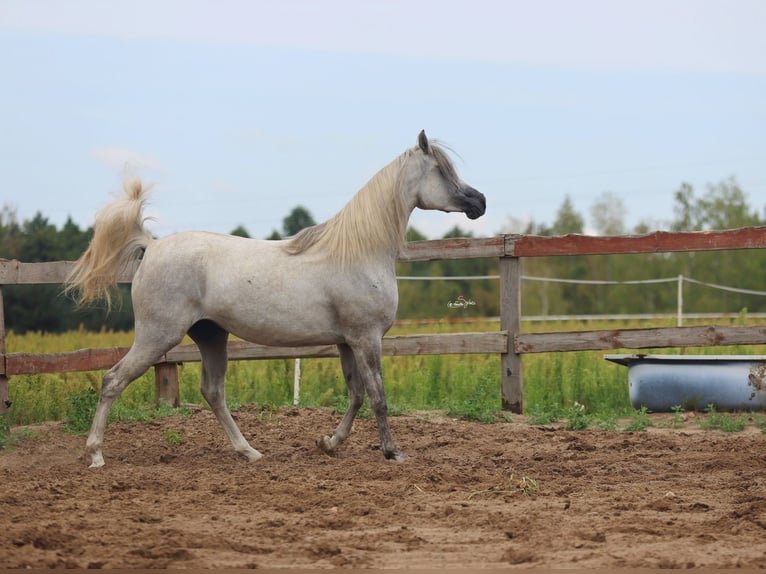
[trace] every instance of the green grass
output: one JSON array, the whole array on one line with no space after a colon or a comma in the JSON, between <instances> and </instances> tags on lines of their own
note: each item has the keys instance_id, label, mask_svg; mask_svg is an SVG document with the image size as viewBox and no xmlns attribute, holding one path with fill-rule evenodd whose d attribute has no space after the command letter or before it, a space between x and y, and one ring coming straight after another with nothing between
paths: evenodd
<instances>
[{"instance_id":1,"label":"green grass","mask_svg":"<svg viewBox=\"0 0 766 574\"><path fill-rule=\"evenodd\" d=\"M641 409L635 410L631 413L630 421L624 428L625 431L634 431L641 432L646 431L649 426L651 426L651 422L646 407L641 407Z\"/></svg>"},{"instance_id":2,"label":"green grass","mask_svg":"<svg viewBox=\"0 0 766 574\"><path fill-rule=\"evenodd\" d=\"M88 430L95 413L98 397L96 391L89 387L72 393L69 398L69 407L66 413L65 420L67 429L73 432L84 432Z\"/></svg>"},{"instance_id":3,"label":"green grass","mask_svg":"<svg viewBox=\"0 0 766 574\"><path fill-rule=\"evenodd\" d=\"M684 409L682 405L676 405L672 407L673 414L673 418L671 422L671 428L681 428L684 422L683 413Z\"/></svg>"},{"instance_id":4,"label":"green grass","mask_svg":"<svg viewBox=\"0 0 766 574\"><path fill-rule=\"evenodd\" d=\"M701 427L705 430L721 430L727 432L739 432L745 429L747 422L745 415L739 414L727 413L725 414L717 412L715 405L711 404L706 408L707 416L702 422Z\"/></svg>"},{"instance_id":5,"label":"green grass","mask_svg":"<svg viewBox=\"0 0 766 574\"><path fill-rule=\"evenodd\" d=\"M639 429L645 422L629 403L626 367L605 361L601 351L530 354L524 356L524 405L533 425L560 421L571 429L593 428L616 429L618 419L630 417L629 427ZM468 354L464 355L403 356L383 358L382 364L390 415L426 410L442 410L453 416L486 422L508 419L501 410L500 359L498 355ZM8 425L25 425L51 420L66 421L68 428L81 433L89 428L103 372L13 376L9 383L9 398L14 403L7 416ZM292 405L293 393L294 359L230 362L226 383L227 404L234 408L247 404L256 404L271 408ZM333 408L342 412L347 407L347 393L337 359L303 359L301 365L302 376L300 406ZM42 335L35 332L20 336L9 333L7 337L8 352L58 352L90 347L129 346L132 341L131 333L89 333L81 330L61 335ZM154 407L154 373L150 370L128 387L112 408L110 420L149 420L160 415ZM455 324L444 321L423 325L395 326L391 334L497 330L498 323ZM205 404L199 389L200 363L186 363L179 368L180 397L183 404ZM525 325L525 332L542 331L628 328L647 325L634 322L630 324L562 322ZM766 346L687 349L686 353L766 354ZM359 416L372 416L365 404ZM718 428L737 425L726 420ZM681 351L664 349L658 352L671 353ZM575 410L575 402L583 407Z\"/></svg>"},{"instance_id":6,"label":"green grass","mask_svg":"<svg viewBox=\"0 0 766 574\"><path fill-rule=\"evenodd\" d=\"M565 430L584 430L591 426L591 417L586 414L584 405L576 402L566 410L565 415L567 420L565 426Z\"/></svg>"},{"instance_id":7,"label":"green grass","mask_svg":"<svg viewBox=\"0 0 766 574\"><path fill-rule=\"evenodd\" d=\"M118 400L113 406L109 414L108 422L128 421L148 422L152 420L177 414L184 416L188 414L188 410L184 408L176 409L161 400L159 404L155 404L153 400L136 404ZM72 393L69 398L69 405L64 420L67 430L74 433L86 433L90 428L98 400L98 394L90 387Z\"/></svg>"},{"instance_id":8,"label":"green grass","mask_svg":"<svg viewBox=\"0 0 766 574\"><path fill-rule=\"evenodd\" d=\"M0 429L0 451L13 451L21 442L34 439L36 437L35 432L28 428L12 431L9 429Z\"/></svg>"},{"instance_id":9,"label":"green grass","mask_svg":"<svg viewBox=\"0 0 766 574\"><path fill-rule=\"evenodd\" d=\"M168 445L181 445L184 441L182 434L180 432L173 429L166 429L163 434L164 439Z\"/></svg>"},{"instance_id":10,"label":"green grass","mask_svg":"<svg viewBox=\"0 0 766 574\"><path fill-rule=\"evenodd\" d=\"M461 393L456 388L454 395L446 401L446 415L487 423L499 421L497 414L500 410L497 382L488 376L484 376L479 378L475 385L464 385L460 387ZM508 420L507 416L504 420Z\"/></svg>"}]
</instances>

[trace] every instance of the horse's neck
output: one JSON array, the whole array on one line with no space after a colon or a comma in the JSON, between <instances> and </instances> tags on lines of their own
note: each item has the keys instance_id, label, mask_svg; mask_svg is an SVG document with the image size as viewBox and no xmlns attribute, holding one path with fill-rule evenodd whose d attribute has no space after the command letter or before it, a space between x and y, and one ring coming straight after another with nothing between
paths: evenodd
<instances>
[{"instance_id":1,"label":"horse's neck","mask_svg":"<svg viewBox=\"0 0 766 574\"><path fill-rule=\"evenodd\" d=\"M332 218L326 222L303 230L285 244L285 248L288 253L295 255L314 248L321 254L325 254L342 265L378 261L386 265L393 265L404 243L407 223L416 203L402 194L407 190L402 188L401 173L407 157L402 155L380 171Z\"/></svg>"},{"instance_id":2,"label":"horse's neck","mask_svg":"<svg viewBox=\"0 0 766 574\"><path fill-rule=\"evenodd\" d=\"M399 175L402 165L402 157L396 160L378 172L338 215L346 234L346 239L355 244L351 249L358 254L365 252L367 256L374 258L387 257L395 259L404 243L404 237L409 216L414 208L414 202L410 205L406 197L401 197Z\"/></svg>"}]
</instances>

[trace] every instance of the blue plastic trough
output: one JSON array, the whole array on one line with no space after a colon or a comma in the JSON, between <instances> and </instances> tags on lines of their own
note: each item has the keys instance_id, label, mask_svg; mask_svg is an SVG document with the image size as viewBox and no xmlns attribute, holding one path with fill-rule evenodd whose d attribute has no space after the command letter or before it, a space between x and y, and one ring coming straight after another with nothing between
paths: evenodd
<instances>
[{"instance_id":1,"label":"blue plastic trough","mask_svg":"<svg viewBox=\"0 0 766 574\"><path fill-rule=\"evenodd\" d=\"M605 359L628 367L629 396L633 408L645 407L654 412L668 412L680 404L685 410L705 410L711 403L719 410L736 410L759 411L766 410L766 356L754 355L605 355Z\"/></svg>"}]
</instances>

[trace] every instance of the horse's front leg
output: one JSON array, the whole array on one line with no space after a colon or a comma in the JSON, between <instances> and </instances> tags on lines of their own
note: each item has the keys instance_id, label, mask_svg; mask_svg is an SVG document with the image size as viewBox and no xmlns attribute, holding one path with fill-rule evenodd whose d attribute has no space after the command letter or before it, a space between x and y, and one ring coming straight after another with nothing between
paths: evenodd
<instances>
[{"instance_id":1,"label":"horse's front leg","mask_svg":"<svg viewBox=\"0 0 766 574\"><path fill-rule=\"evenodd\" d=\"M382 342L379 338L353 348L358 372L370 399L370 405L375 415L381 443L381 447L386 458L400 462L405 461L409 456L397 448L392 437L388 421L386 400L382 377L381 366Z\"/></svg>"},{"instance_id":2,"label":"horse's front leg","mask_svg":"<svg viewBox=\"0 0 766 574\"><path fill-rule=\"evenodd\" d=\"M353 352L347 344L339 344L338 349L344 378L348 387L349 397L349 406L342 420L331 434L320 437L316 443L319 448L328 453L334 452L348 437L351 431L354 420L363 403L364 397L364 384L358 373Z\"/></svg>"}]
</instances>

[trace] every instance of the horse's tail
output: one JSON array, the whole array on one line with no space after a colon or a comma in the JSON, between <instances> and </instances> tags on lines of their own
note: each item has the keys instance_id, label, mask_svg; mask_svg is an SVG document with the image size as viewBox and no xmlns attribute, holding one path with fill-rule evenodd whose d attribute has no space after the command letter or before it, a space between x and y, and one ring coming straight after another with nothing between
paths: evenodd
<instances>
[{"instance_id":1,"label":"horse's tail","mask_svg":"<svg viewBox=\"0 0 766 574\"><path fill-rule=\"evenodd\" d=\"M112 298L119 274L133 261L138 258L140 250L144 249L153 240L144 226L143 208L146 201L147 190L139 178L124 183L125 195L116 199L107 205L97 214L94 227L94 234L89 246L85 252L75 264L65 283L65 293L70 294L79 306L101 299L105 300L108 310L112 305Z\"/></svg>"}]
</instances>

